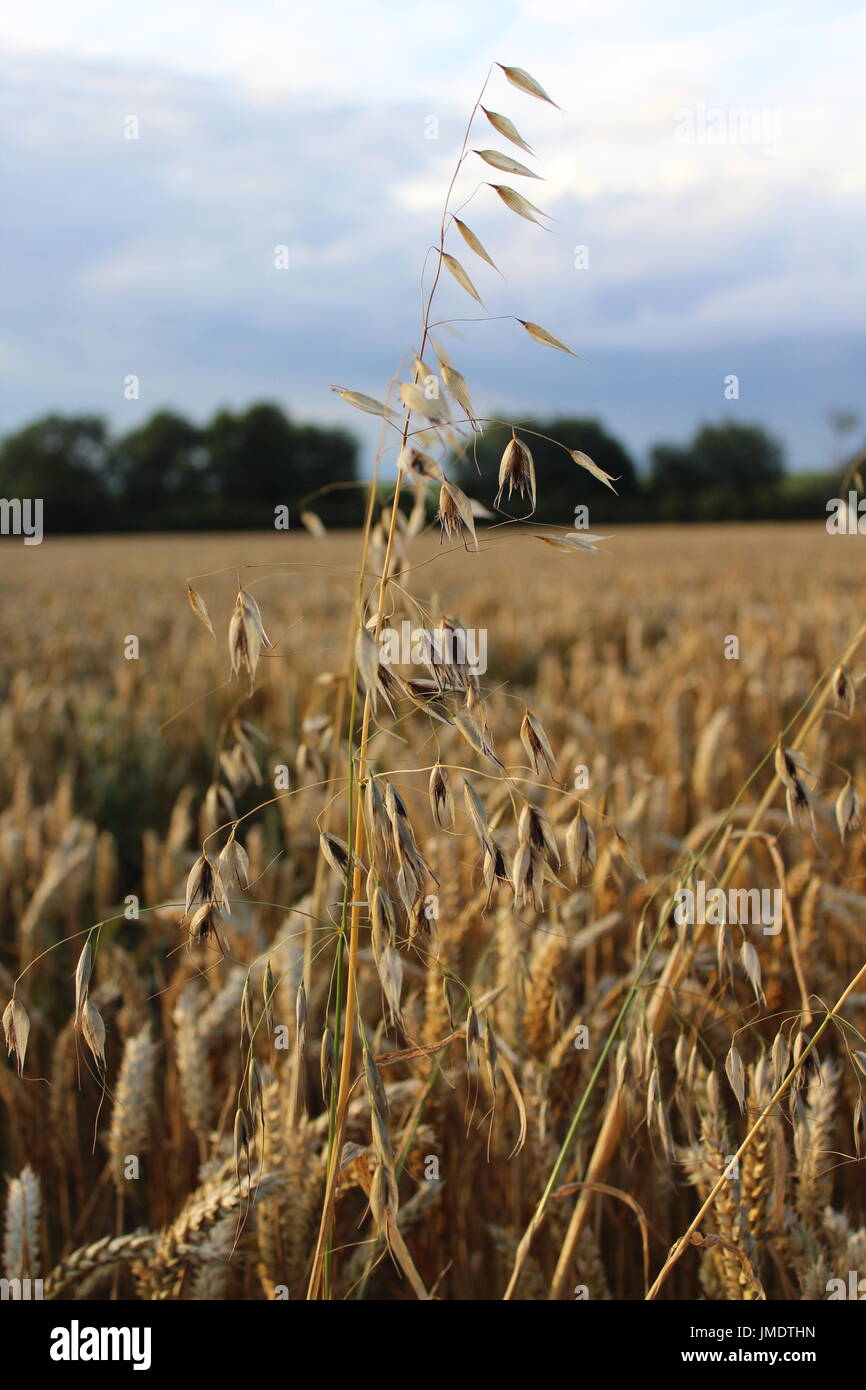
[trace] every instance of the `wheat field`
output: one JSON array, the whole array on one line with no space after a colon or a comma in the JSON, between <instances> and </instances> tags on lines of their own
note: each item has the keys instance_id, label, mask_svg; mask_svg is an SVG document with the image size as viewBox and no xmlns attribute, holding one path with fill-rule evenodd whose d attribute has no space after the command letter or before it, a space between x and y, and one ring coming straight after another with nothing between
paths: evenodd
<instances>
[{"instance_id":1,"label":"wheat field","mask_svg":"<svg viewBox=\"0 0 866 1390\"><path fill-rule=\"evenodd\" d=\"M486 669L476 676L398 667L381 676L360 796L349 796L346 744L353 671L369 669L347 626L358 584L358 534L51 540L37 551L3 546L0 874L0 996L11 1056L0 1072L4 1278L43 1278L46 1299L341 1299L822 1299L866 1266L866 1223L859 1163L866 1018L864 844L856 815L864 771L857 635L862 572L855 540L828 536L822 525L619 529L596 554L564 554L525 530L478 526L479 553L399 523L385 613L389 622L454 619L486 638ZM677 924L671 895L696 884L777 893L782 913L745 925ZM267 633L250 692L245 664L231 676L229 637L238 586L253 598ZM364 870L345 871L360 806ZM186 599L189 581L215 636ZM380 574L374 530L367 573Z\"/></svg>"}]
</instances>

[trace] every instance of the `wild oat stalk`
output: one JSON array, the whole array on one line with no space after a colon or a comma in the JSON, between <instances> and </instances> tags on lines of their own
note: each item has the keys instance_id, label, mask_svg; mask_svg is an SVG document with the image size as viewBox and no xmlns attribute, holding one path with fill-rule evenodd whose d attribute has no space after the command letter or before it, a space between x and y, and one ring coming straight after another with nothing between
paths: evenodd
<instances>
[{"instance_id":1,"label":"wild oat stalk","mask_svg":"<svg viewBox=\"0 0 866 1390\"><path fill-rule=\"evenodd\" d=\"M444 266L474 299L481 300L460 262L445 249L446 234L454 224L472 250L484 260L491 260L473 233L449 209L457 178L467 156L470 135L492 72L491 68L471 112L455 169L448 187L440 223L435 268L423 310L419 348L415 354L412 380L399 387L405 413L400 432L398 471L391 500L389 524L371 621L364 620L363 588L382 451L377 449L363 534L354 629L362 650L357 648L351 674L349 766L350 852L346 867L341 935L345 935L348 906L348 952L338 1088L329 1139L326 1191L308 1291L310 1299L318 1296L330 1228L340 1151L352 1078L353 1041L356 1018L358 955L363 898L362 869L365 835L361 798L368 772L371 717L378 694L378 655L375 649L385 616L403 480L412 471L423 483L438 479L441 483L439 517L445 535L461 535L478 549L470 501L425 456L406 451L414 413L427 417L426 430L450 440L450 412L443 408L436 379L431 380L423 361L430 335L432 305ZM465 381L437 346L436 351L445 387L473 424L471 401ZM504 480L522 491L532 462L524 445L506 450ZM387 424L393 416L391 408L356 392L335 388L350 404L369 413L380 413ZM502 69L512 84L546 102L550 100L534 80L517 68ZM512 210L532 221L535 210L515 191L494 184L495 190ZM481 150L484 161L512 173L530 172L508 156ZM520 321L534 339L561 350L571 351L539 325ZM352 742L359 680L365 688L357 750ZM362 651L369 634L372 656ZM418 385L424 375L427 393ZM393 1171L387 1181L397 1187ZM338 979L343 958L338 955ZM351 903L347 901L351 875Z\"/></svg>"}]
</instances>

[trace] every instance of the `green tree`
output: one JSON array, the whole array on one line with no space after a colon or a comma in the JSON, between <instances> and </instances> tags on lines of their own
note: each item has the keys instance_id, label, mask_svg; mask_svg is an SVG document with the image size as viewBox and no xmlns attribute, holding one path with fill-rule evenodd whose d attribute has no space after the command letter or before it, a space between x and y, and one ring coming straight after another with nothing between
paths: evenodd
<instances>
[{"instance_id":1,"label":"green tree","mask_svg":"<svg viewBox=\"0 0 866 1390\"><path fill-rule=\"evenodd\" d=\"M208 457L208 474L215 495L224 503L233 503L234 516L248 516L252 524L263 524L277 505L288 505L295 523L299 506L309 494L338 483L351 483L357 478L357 443L347 431L294 424L276 404L258 403L240 415L224 409L215 414L203 436ZM361 516L356 491L336 491L311 504L327 523L355 521Z\"/></svg>"},{"instance_id":2,"label":"green tree","mask_svg":"<svg viewBox=\"0 0 866 1390\"><path fill-rule=\"evenodd\" d=\"M288 501L285 492L292 470L294 428L280 406L259 402L239 415L225 409L218 412L205 430L205 445L208 456L208 468L216 493L225 502L277 504Z\"/></svg>"},{"instance_id":3,"label":"green tree","mask_svg":"<svg viewBox=\"0 0 866 1390\"><path fill-rule=\"evenodd\" d=\"M47 532L74 532L107 529L113 522L113 509L108 483L110 444L105 421L91 415L68 417L50 414L6 437L0 447L0 494L6 497L42 499L44 504L44 525Z\"/></svg>"},{"instance_id":4,"label":"green tree","mask_svg":"<svg viewBox=\"0 0 866 1390\"><path fill-rule=\"evenodd\" d=\"M172 509L180 504L190 507L205 496L205 461L201 431L186 418L174 412L163 410L156 413L143 425L125 435L116 446L112 472L129 525L146 524L156 514L164 514L167 521Z\"/></svg>"},{"instance_id":5,"label":"green tree","mask_svg":"<svg viewBox=\"0 0 866 1390\"><path fill-rule=\"evenodd\" d=\"M697 457L689 446L682 446L660 443L650 449L650 480L660 493L686 494L711 486L715 480L711 472L705 469L703 459Z\"/></svg>"},{"instance_id":6,"label":"green tree","mask_svg":"<svg viewBox=\"0 0 866 1390\"><path fill-rule=\"evenodd\" d=\"M722 424L704 424L698 427L690 443L684 447L660 442L651 449L650 474L647 493L651 508L661 520L694 520L733 519L772 514L780 495L780 484L785 472L782 446L761 425L727 422Z\"/></svg>"},{"instance_id":7,"label":"green tree","mask_svg":"<svg viewBox=\"0 0 866 1390\"><path fill-rule=\"evenodd\" d=\"M714 486L730 487L741 495L752 496L778 483L784 474L784 456L782 447L761 425L729 423L719 425L703 425L697 431L690 448L700 472Z\"/></svg>"}]
</instances>

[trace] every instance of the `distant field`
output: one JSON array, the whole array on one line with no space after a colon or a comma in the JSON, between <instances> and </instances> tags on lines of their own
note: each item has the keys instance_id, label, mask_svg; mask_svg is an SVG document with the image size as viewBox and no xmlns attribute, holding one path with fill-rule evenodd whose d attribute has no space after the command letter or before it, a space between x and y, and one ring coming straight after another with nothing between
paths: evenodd
<instances>
[{"instance_id":1,"label":"distant field","mask_svg":"<svg viewBox=\"0 0 866 1390\"><path fill-rule=\"evenodd\" d=\"M866 565L857 536L829 537L821 523L780 525L609 527L613 537L596 555L566 557L513 530L483 531L483 553L479 558L457 549L444 552L430 537L415 543L413 588L420 596L440 593L445 607L471 601L473 622L489 621L495 634L490 650L505 662L517 629L528 654L580 635L595 615L635 613L645 621L658 616L658 604L672 623L711 622L706 634L728 627L756 602L790 613L859 591ZM135 631L143 641L140 674L154 678L148 655L158 648L162 681L171 684L182 674L167 667L165 641L195 641L198 634L185 603L186 576L237 565L262 566L246 577L265 604L294 626L281 637L280 647L297 659L325 654L344 625L328 621L338 603L353 594L358 535L338 532L318 543L305 535L219 535L52 539L35 549L9 540L0 545L0 576L9 598L2 615L4 644L0 662L4 679L25 668L36 678L45 654L82 657L82 671L96 678L114 670L123 634ZM214 606L234 600L233 572L200 582ZM18 633L32 659L21 663L14 636ZM854 615L839 612L842 626Z\"/></svg>"},{"instance_id":2,"label":"distant field","mask_svg":"<svg viewBox=\"0 0 866 1390\"><path fill-rule=\"evenodd\" d=\"M0 545L0 806L0 1008L16 989L32 1020L23 1080L11 1061L0 1069L0 1171L9 1178L6 1260L89 1297L270 1297L283 1285L302 1298L318 1227L327 1123L319 1076L322 1033L334 1024L333 965L342 889L337 877L315 878L319 833L329 804L332 833L347 838L345 753L332 723L355 590L359 535L220 535L51 540ZM386 1006L365 924L358 985L371 1050L378 1056L438 1042L465 1025L467 1000L487 1022L502 1058L494 1094L481 1052L467 1077L465 1042L384 1065L399 1172L399 1228L422 1284L447 1298L499 1298L508 1282L517 1248L650 935L687 852L698 848L866 617L866 541L809 525L615 528L596 554L564 554L512 529L482 531L480 556L419 538L390 590L394 621L447 615L486 635L485 716L476 719L511 778L453 728L407 702L378 706L372 765L401 791L429 878L417 890L437 898L438 941L410 944L390 848L380 870L397 907L401 1020ZM713 926L683 954L665 1016L646 1026L650 987L678 948L674 929L663 933L629 1019L626 1047L603 1069L557 1184L582 1178L621 1070L620 1132L597 1177L638 1203L655 1274L770 1093L773 1039L793 1048L861 967L866 941L864 835L854 826L841 842L833 807L847 780L864 788L864 722L858 706L818 718L806 742L810 812L790 826L781 788L759 823L767 838L738 839L772 777L772 761L759 774L695 876L715 883L733 858L732 885L785 890L784 930L732 927L721 944ZM793 1106L785 1104L701 1224L727 1242L682 1258L661 1297L826 1297L826 1281L863 1264L865 1203L852 1126L862 1078L847 1053L866 1024L866 991L859 988L823 1038ZM591 1297L641 1298L645 1291L639 1223L618 1200L601 1198L569 1239L574 1194L555 1200L519 1278L522 1297L545 1298L564 1247L558 1292L585 1285ZM390 1258L367 1270L375 1236L366 1214L374 1097L358 1081L349 1114L350 1161L336 1204L335 1292L393 1299L412 1293ZM204 836L230 817L209 787L231 791L253 883L221 925L227 960L207 943L189 953L179 900ZM272 1047L261 1024L254 1045L267 1115L257 1210L243 1219L231 1133L238 1098L241 988L249 972L259 1019L267 959L276 974L275 1016L292 1038L286 1052ZM106 1024L107 1098L73 1019L72 976L84 937L36 959L57 942L119 913L132 893L142 916L102 929L90 992ZM254 695L229 674L228 628L239 578L258 603L273 650L261 658ZM514 898L524 796L543 810L554 844L531 852L541 896ZM485 883L482 845L464 809L463 776L477 791L512 881ZM426 787L436 759L451 767L455 832L434 824ZM547 733L556 769L532 768L518 732L528 707ZM598 842L594 862L574 867L567 831L580 804ZM298 1053L294 1018L307 949L306 1050ZM734 1041L742 1068L744 1118L724 1064ZM188 578L207 603L216 643L186 601ZM26 1235L25 1196L41 1182L43 1217ZM119 1230L126 1234L112 1254L80 1253ZM758 953L759 996L742 952L746 940ZM279 769L287 768L292 795L277 798ZM141 1159L134 1181L123 1174L127 1155Z\"/></svg>"}]
</instances>

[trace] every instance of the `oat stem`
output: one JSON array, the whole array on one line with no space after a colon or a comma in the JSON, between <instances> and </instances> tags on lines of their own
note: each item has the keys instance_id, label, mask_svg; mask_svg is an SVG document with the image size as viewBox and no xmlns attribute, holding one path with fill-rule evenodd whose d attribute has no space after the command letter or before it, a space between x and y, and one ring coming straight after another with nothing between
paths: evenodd
<instances>
[{"instance_id":1,"label":"oat stem","mask_svg":"<svg viewBox=\"0 0 866 1390\"><path fill-rule=\"evenodd\" d=\"M354 841L350 836L350 854L345 883L352 875L352 894L349 926L345 1021L340 1062L339 1084L333 1125L329 1140L329 1156L325 1196L308 1290L308 1298L318 1298L327 1235L331 1224L340 1150L351 1083L360 920L361 876L360 862L364 844L364 828L360 800L367 769L372 708L370 692L366 690L357 758ZM424 310L418 358L422 359L428 340L431 307L442 271L448 205L460 168L465 157L471 128L489 78L489 71L467 123L460 155L448 188L440 224L438 260ZM379 582L373 636L378 638L385 612L385 602L395 539L403 473L398 472L393 493L387 539ZM379 454L371 483L363 540L363 550L359 573L363 582L378 478ZM401 449L405 447L413 415L407 410L402 429ZM354 626L356 632L364 618L359 598ZM417 383L420 368L416 365L412 382ZM357 683L357 664L353 662L353 681Z\"/></svg>"}]
</instances>

